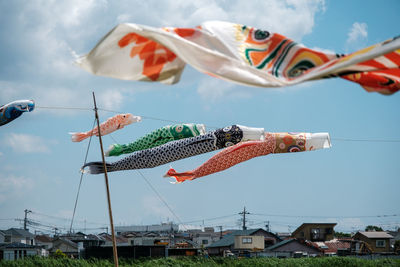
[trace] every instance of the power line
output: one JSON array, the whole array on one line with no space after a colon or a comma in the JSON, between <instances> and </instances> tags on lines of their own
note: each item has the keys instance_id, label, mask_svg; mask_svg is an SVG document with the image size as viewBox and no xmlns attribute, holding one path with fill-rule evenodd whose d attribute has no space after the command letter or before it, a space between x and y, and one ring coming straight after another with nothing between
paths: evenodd
<instances>
[{"instance_id":1,"label":"power line","mask_svg":"<svg viewBox=\"0 0 400 267\"><path fill-rule=\"evenodd\" d=\"M376 218L395 217L400 216L400 214L393 214L375 215L369 215L349 216L338 216L332 215L328 216L310 215L297 215L269 214L252 213L252 215L261 216L280 217L302 218Z\"/></svg>"},{"instance_id":2,"label":"power line","mask_svg":"<svg viewBox=\"0 0 400 267\"><path fill-rule=\"evenodd\" d=\"M171 213L185 229L188 230L177 215L175 213L167 203L161 196L158 192L152 185L144 175L138 170L136 170L146 182L158 197L165 205L169 210Z\"/></svg>"},{"instance_id":3,"label":"power line","mask_svg":"<svg viewBox=\"0 0 400 267\"><path fill-rule=\"evenodd\" d=\"M79 196L81 186L82 182L82 177L83 179L84 172L81 172L80 180L78 188L75 202L74 206L73 213L70 226L70 232L72 232L72 228L75 215L77 204ZM87 148L83 166L86 164L87 159L90 146L92 138L93 135L90 135L90 136ZM93 129L96 121L96 119L95 118L91 129Z\"/></svg>"}]
</instances>

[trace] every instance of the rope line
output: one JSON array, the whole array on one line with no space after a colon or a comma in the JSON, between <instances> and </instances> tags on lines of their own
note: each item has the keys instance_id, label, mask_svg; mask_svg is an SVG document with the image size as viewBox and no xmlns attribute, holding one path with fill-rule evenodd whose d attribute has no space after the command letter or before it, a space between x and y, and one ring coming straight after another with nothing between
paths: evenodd
<instances>
[{"instance_id":1,"label":"rope line","mask_svg":"<svg viewBox=\"0 0 400 267\"><path fill-rule=\"evenodd\" d=\"M348 138L332 138L330 139L334 141L349 142L360 142L381 143L400 143L400 139L395 139L391 140L387 139L368 139ZM92 111L93 109L92 108L72 107L58 107L40 106L36 106L36 108L49 109L56 109L77 110L88 110ZM141 117L145 119L161 121L171 123L185 123L185 122L160 118L149 116L144 115L140 115ZM98 108L98 110L115 113L119 114L124 112L122 112L113 110ZM210 129L217 129L221 127L218 127L209 125L205 125Z\"/></svg>"},{"instance_id":2,"label":"rope line","mask_svg":"<svg viewBox=\"0 0 400 267\"><path fill-rule=\"evenodd\" d=\"M75 202L74 207L73 213L70 226L70 233L72 233L72 228L75 214L78 200L81 186L84 173L85 172L81 172L80 180L77 193ZM85 157L84 164L82 165L85 165L87 160L89 150L91 142L92 136L94 135L91 135L89 139L89 140ZM93 130L96 120L96 118L93 123L92 128Z\"/></svg>"},{"instance_id":3,"label":"rope line","mask_svg":"<svg viewBox=\"0 0 400 267\"><path fill-rule=\"evenodd\" d=\"M169 210L171 213L185 229L188 230L186 227L180 219L172 209L162 197L158 192L152 185L144 175L139 171L141 170L136 170L140 175L146 182L155 193L158 197L165 205Z\"/></svg>"}]
</instances>

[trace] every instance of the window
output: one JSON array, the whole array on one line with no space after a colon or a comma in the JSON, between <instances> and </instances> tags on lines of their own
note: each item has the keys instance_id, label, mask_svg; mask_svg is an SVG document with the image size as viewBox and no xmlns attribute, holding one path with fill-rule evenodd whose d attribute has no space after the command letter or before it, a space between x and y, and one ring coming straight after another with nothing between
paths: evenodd
<instances>
[{"instance_id":1,"label":"window","mask_svg":"<svg viewBox=\"0 0 400 267\"><path fill-rule=\"evenodd\" d=\"M379 248L386 247L386 243L385 240L376 240L376 247Z\"/></svg>"},{"instance_id":2,"label":"window","mask_svg":"<svg viewBox=\"0 0 400 267\"><path fill-rule=\"evenodd\" d=\"M321 239L320 229L318 228L314 228L312 229L311 230L311 238L312 242L313 240L317 240Z\"/></svg>"},{"instance_id":3,"label":"window","mask_svg":"<svg viewBox=\"0 0 400 267\"><path fill-rule=\"evenodd\" d=\"M4 240L5 243L11 243L11 235L5 235Z\"/></svg>"},{"instance_id":4,"label":"window","mask_svg":"<svg viewBox=\"0 0 400 267\"><path fill-rule=\"evenodd\" d=\"M242 240L242 244L251 244L252 242L252 238L250 237L243 237Z\"/></svg>"},{"instance_id":5,"label":"window","mask_svg":"<svg viewBox=\"0 0 400 267\"><path fill-rule=\"evenodd\" d=\"M204 239L203 241L202 239L202 244L204 245L208 244L208 240Z\"/></svg>"}]
</instances>

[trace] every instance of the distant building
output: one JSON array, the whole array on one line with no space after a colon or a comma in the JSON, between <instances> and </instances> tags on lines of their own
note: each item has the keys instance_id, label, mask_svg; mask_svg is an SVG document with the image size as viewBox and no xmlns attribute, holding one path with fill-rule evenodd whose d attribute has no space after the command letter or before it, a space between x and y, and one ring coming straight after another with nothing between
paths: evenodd
<instances>
[{"instance_id":1,"label":"distant building","mask_svg":"<svg viewBox=\"0 0 400 267\"><path fill-rule=\"evenodd\" d=\"M115 232L119 235L123 233L134 232L155 232L159 233L162 232L166 233L173 232L178 232L179 228L179 224L175 224L171 223L163 223L159 225L154 225L134 226L116 226L115 228Z\"/></svg>"},{"instance_id":2,"label":"distant building","mask_svg":"<svg viewBox=\"0 0 400 267\"><path fill-rule=\"evenodd\" d=\"M247 245L247 250L259 251L258 247L259 248L265 248L275 244L281 241L279 237L272 233L259 228L259 229L238 230L224 236L218 241L206 247L209 255L218 255L223 256L225 251L230 251L238 254L239 252L243 253ZM262 247L259 243L260 239L264 243ZM235 237L237 241L235 246ZM243 245L243 239L245 243ZM254 237L259 236L261 237Z\"/></svg>"},{"instance_id":3,"label":"distant building","mask_svg":"<svg viewBox=\"0 0 400 267\"><path fill-rule=\"evenodd\" d=\"M318 241L323 241L321 242L328 241L334 239L334 231L333 229L335 225L336 227L336 223L304 223L299 227L292 233L292 237L301 240L299 239L306 240L315 242Z\"/></svg>"},{"instance_id":4,"label":"distant building","mask_svg":"<svg viewBox=\"0 0 400 267\"><path fill-rule=\"evenodd\" d=\"M49 252L51 249L53 245L53 238L47 235L36 235L35 238L35 242L37 246L42 248L41 251L40 255L45 257L49 256Z\"/></svg>"},{"instance_id":5,"label":"distant building","mask_svg":"<svg viewBox=\"0 0 400 267\"><path fill-rule=\"evenodd\" d=\"M57 250L59 250L68 256L71 257L77 258L79 253L78 248L78 244L74 242L67 239L61 238L58 237L53 240L53 245L51 249L50 250L50 254L52 254L56 253Z\"/></svg>"},{"instance_id":6,"label":"distant building","mask_svg":"<svg viewBox=\"0 0 400 267\"><path fill-rule=\"evenodd\" d=\"M371 252L372 253L387 253L391 252L390 244L390 240L394 237L384 231L370 231L368 232L357 232L353 237L353 239L363 241Z\"/></svg>"},{"instance_id":7,"label":"distant building","mask_svg":"<svg viewBox=\"0 0 400 267\"><path fill-rule=\"evenodd\" d=\"M11 228L7 230L2 230L3 242L6 243L21 243L31 245L35 245L34 235L28 231L23 229L15 228Z\"/></svg>"},{"instance_id":8,"label":"distant building","mask_svg":"<svg viewBox=\"0 0 400 267\"><path fill-rule=\"evenodd\" d=\"M293 239L287 239L270 247L266 249L266 252L262 254L263 256L283 258L298 257L307 257L312 256L310 257L319 256L323 254L323 253L320 249L315 247L309 242L302 239L301 240Z\"/></svg>"},{"instance_id":9,"label":"distant building","mask_svg":"<svg viewBox=\"0 0 400 267\"><path fill-rule=\"evenodd\" d=\"M26 257L40 255L40 248L34 245L24 244L26 243L9 243L7 244L1 244L0 247L0 259L7 260L14 260L26 258Z\"/></svg>"},{"instance_id":10,"label":"distant building","mask_svg":"<svg viewBox=\"0 0 400 267\"><path fill-rule=\"evenodd\" d=\"M223 233L218 232L214 232L214 228L212 227L204 227L204 232L202 231L197 231L192 233L188 231L192 239L193 243L195 243L197 247L205 247L216 242L217 241L221 239L221 234Z\"/></svg>"}]
</instances>

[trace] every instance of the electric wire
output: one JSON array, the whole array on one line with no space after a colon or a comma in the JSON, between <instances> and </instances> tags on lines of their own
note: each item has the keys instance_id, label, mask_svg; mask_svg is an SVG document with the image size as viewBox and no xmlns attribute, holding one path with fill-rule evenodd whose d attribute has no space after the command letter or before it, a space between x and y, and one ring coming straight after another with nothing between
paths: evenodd
<instances>
[{"instance_id":1,"label":"electric wire","mask_svg":"<svg viewBox=\"0 0 400 267\"><path fill-rule=\"evenodd\" d=\"M365 139L359 138L342 138L338 137L340 138L332 138L330 139L334 141L349 142L359 142L380 143L400 143L400 139L376 139L370 138L372 139L363 138ZM59 110L63 109L68 110L77 110L92 111L93 109L94 108L72 107L65 107L59 106L61 107L51 106L53 107L47 106L36 106L36 108L49 109L54 109ZM155 120L160 121L171 123L183 123L185 122L174 120L172 120L143 115L138 115L145 119ZM122 112L108 109L98 108L98 110L119 114L124 112ZM216 126L206 125L208 129L216 129L221 128Z\"/></svg>"},{"instance_id":2,"label":"electric wire","mask_svg":"<svg viewBox=\"0 0 400 267\"><path fill-rule=\"evenodd\" d=\"M76 197L74 206L73 213L72 217L69 231L72 232L72 228L75 215L77 204L79 196L81 186L84 173L85 172L81 172L80 179L80 180ZM92 138L92 134L89 139L89 140L83 165L85 165L87 160L89 150ZM96 121L96 118L94 121L91 129L93 129Z\"/></svg>"},{"instance_id":3,"label":"electric wire","mask_svg":"<svg viewBox=\"0 0 400 267\"><path fill-rule=\"evenodd\" d=\"M136 170L140 175L146 182L158 197L165 205L171 213L185 229L188 230L185 225L184 225L180 219L167 203L158 192L152 185L148 180L142 173L140 170Z\"/></svg>"}]
</instances>

